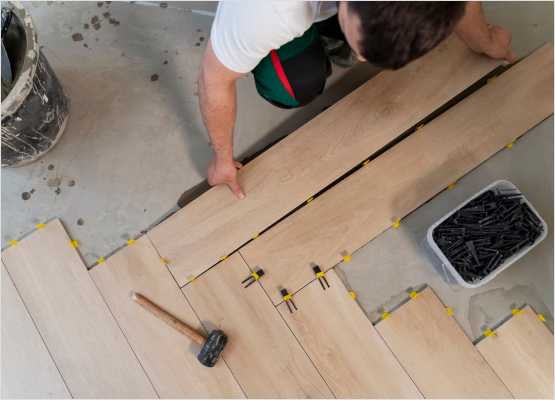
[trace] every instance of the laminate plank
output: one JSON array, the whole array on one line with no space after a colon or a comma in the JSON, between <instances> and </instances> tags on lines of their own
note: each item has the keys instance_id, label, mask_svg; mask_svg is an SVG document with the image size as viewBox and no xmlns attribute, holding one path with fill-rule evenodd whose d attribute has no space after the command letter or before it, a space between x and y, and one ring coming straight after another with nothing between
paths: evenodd
<instances>
[{"instance_id":1,"label":"laminate plank","mask_svg":"<svg viewBox=\"0 0 555 400\"><path fill-rule=\"evenodd\" d=\"M68 243L69 238L59 219L55 219L2 253L2 258L5 265L70 392L76 398L158 398L155 391L100 294L75 248Z\"/></svg>"},{"instance_id":2,"label":"laminate plank","mask_svg":"<svg viewBox=\"0 0 555 400\"><path fill-rule=\"evenodd\" d=\"M282 301L278 288L281 284L293 294L315 278L310 264L317 264L325 272L388 228L396 221L404 217L553 113L553 45L547 44L392 148L242 248L240 253L252 269L262 268L267 273L261 283L276 305Z\"/></svg>"},{"instance_id":3,"label":"laminate plank","mask_svg":"<svg viewBox=\"0 0 555 400\"><path fill-rule=\"evenodd\" d=\"M56 366L36 328L7 271L2 262L1 279L1 333L2 337L1 348L2 381L1 388L1 397L13 399L33 399L50 398L57 399L61 398L68 399L72 398Z\"/></svg>"},{"instance_id":4,"label":"laminate plank","mask_svg":"<svg viewBox=\"0 0 555 400\"><path fill-rule=\"evenodd\" d=\"M245 398L244 394L222 358L213 368L204 367L197 359L201 347L191 341L134 303L129 296L131 291L137 292L198 332L207 336L199 320L178 286L147 237L143 236L91 270L90 273L154 386L161 398Z\"/></svg>"},{"instance_id":5,"label":"laminate plank","mask_svg":"<svg viewBox=\"0 0 555 400\"><path fill-rule=\"evenodd\" d=\"M396 71L384 71L281 141L238 171L238 181L245 191L246 198L238 201L225 184L213 188L147 233L161 256L168 261L168 266L181 287L215 264L224 256L231 253L335 180L406 131L499 65L501 61L477 54L468 49L459 38L453 35L427 55Z\"/></svg>"},{"instance_id":6,"label":"laminate plank","mask_svg":"<svg viewBox=\"0 0 555 400\"><path fill-rule=\"evenodd\" d=\"M470 341L430 288L426 288L416 297L408 301L384 320L380 321L375 327L378 332L410 376L425 398L512 398L510 393Z\"/></svg>"},{"instance_id":7,"label":"laminate plank","mask_svg":"<svg viewBox=\"0 0 555 400\"><path fill-rule=\"evenodd\" d=\"M230 369L238 381L248 398L333 398L333 395L259 284L255 283L245 289L241 282L252 273L238 253L235 253L185 287L183 291L205 328L210 332L215 329L220 329L229 336L229 340L223 355Z\"/></svg>"},{"instance_id":8,"label":"laminate plank","mask_svg":"<svg viewBox=\"0 0 555 400\"><path fill-rule=\"evenodd\" d=\"M291 312L283 302L277 308L334 394L338 398L423 398L419 391L348 291L332 269L326 273L325 277L330 286L324 290L319 282L314 281L295 295L293 299L298 310Z\"/></svg>"},{"instance_id":9,"label":"laminate plank","mask_svg":"<svg viewBox=\"0 0 555 400\"><path fill-rule=\"evenodd\" d=\"M514 316L497 329L493 335L485 338L475 346L515 398L522 399L548 398L553 399L555 395L554 390L554 336L528 305L523 309L522 313Z\"/></svg>"}]
</instances>

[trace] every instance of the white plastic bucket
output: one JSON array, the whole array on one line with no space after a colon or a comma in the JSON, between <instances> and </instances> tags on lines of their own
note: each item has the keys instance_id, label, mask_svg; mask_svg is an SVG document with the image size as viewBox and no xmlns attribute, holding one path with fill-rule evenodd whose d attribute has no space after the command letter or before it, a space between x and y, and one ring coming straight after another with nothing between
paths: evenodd
<instances>
[{"instance_id":1,"label":"white plastic bucket","mask_svg":"<svg viewBox=\"0 0 555 400\"><path fill-rule=\"evenodd\" d=\"M475 198L489 190L500 189L514 189L517 193L521 193L511 181L499 180L494 182L467 200L430 227L425 238L421 243L421 248L432 264L449 285L457 284L465 288L476 288L488 282L535 247L547 236L548 228L545 222L532 205L523 194L521 201L527 204L536 217L540 220L544 228L543 232L536 240L533 245L527 247L510 257L498 268L481 280L473 284L466 282L443 254L433 239L432 234L435 228L439 226L444 221Z\"/></svg>"}]
</instances>

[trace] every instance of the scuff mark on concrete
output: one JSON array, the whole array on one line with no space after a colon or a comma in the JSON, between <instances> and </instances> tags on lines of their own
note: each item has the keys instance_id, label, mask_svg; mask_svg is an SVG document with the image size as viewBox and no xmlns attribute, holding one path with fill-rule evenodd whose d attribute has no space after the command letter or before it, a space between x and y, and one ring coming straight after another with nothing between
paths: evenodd
<instances>
[{"instance_id":1,"label":"scuff mark on concrete","mask_svg":"<svg viewBox=\"0 0 555 400\"><path fill-rule=\"evenodd\" d=\"M50 187L59 187L61 183L61 178L52 178L54 179L50 179L47 181L47 185Z\"/></svg>"},{"instance_id":2,"label":"scuff mark on concrete","mask_svg":"<svg viewBox=\"0 0 555 400\"><path fill-rule=\"evenodd\" d=\"M29 192L26 192L22 193L22 199L25 201L29 200L31 198L31 194Z\"/></svg>"}]
</instances>

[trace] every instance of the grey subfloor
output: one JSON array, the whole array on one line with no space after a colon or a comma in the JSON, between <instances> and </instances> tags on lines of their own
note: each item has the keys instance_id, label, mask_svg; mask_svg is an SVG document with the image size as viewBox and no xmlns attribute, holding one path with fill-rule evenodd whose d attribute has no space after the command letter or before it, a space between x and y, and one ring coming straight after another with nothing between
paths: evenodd
<instances>
[{"instance_id":1,"label":"grey subfloor","mask_svg":"<svg viewBox=\"0 0 555 400\"><path fill-rule=\"evenodd\" d=\"M154 2L24 2L38 27L39 43L71 100L68 125L59 143L39 161L22 167L2 170L2 249L11 240L18 239L33 231L35 225L59 216L73 238L79 242L79 249L88 266L95 266L95 260L112 253L179 208L175 205L182 193L203 181L212 149L201 119L198 104L197 72L209 36L216 2L168 2L166 7ZM457 182L454 189L445 191L404 219L399 227L390 229L356 252L349 263L341 263L336 268L344 282L357 294L357 300L373 321L405 299L412 290L429 285L453 311L456 319L472 340L479 338L484 329L494 327L506 318L513 308L528 304L548 319L548 326L553 330L553 233L527 255L480 289L454 292L418 249L429 226L466 199L493 181L503 179L513 182L533 204L552 230L553 221L553 120L552 116L516 142L513 148L505 149ZM256 93L251 73L238 81L238 114L235 132L235 155L238 160L257 151L278 138L292 132L379 72L369 65L358 63L348 71L335 69L323 95L307 107L291 111L278 109L263 101ZM497 2L483 4L488 21L512 29L513 49L520 59L553 39L553 2ZM96 30L91 21L96 15L101 20ZM81 33L84 39L75 41L72 35ZM22 193L31 193L30 200L23 200Z\"/></svg>"}]
</instances>

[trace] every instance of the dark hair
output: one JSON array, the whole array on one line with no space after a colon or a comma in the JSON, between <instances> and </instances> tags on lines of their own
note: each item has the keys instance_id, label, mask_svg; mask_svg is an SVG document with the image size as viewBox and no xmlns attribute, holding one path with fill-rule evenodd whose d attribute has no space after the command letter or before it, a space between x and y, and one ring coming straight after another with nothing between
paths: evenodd
<instances>
[{"instance_id":1,"label":"dark hair","mask_svg":"<svg viewBox=\"0 0 555 400\"><path fill-rule=\"evenodd\" d=\"M450 34L464 14L466 2L452 1L443 1L435 2L431 1L381 2L366 2L348 1L349 12L354 12L360 17L362 38L359 42L360 52L369 62L386 69L397 69L420 57L432 49Z\"/></svg>"}]
</instances>

